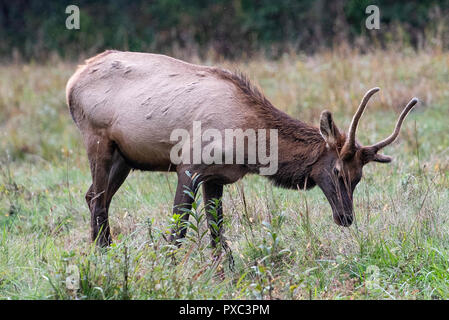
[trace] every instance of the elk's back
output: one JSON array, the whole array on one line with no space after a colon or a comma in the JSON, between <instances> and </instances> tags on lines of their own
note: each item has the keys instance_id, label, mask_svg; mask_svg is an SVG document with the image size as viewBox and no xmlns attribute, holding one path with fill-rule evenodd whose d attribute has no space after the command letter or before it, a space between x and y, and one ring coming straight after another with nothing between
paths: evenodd
<instances>
[{"instance_id":1,"label":"elk's back","mask_svg":"<svg viewBox=\"0 0 449 320\"><path fill-rule=\"evenodd\" d=\"M202 129L213 128L221 131L227 128L246 128L245 119L248 114L243 102L239 100L235 87L229 82L219 78L208 67L190 64L166 56L153 54L112 51L107 51L86 61L68 81L66 90L67 102L74 120L84 137L91 135L106 136L117 144L123 154L131 160L140 163L164 164L169 162L169 151L176 141L170 141L170 134L175 129L185 129L191 132L193 121L201 121Z\"/></svg>"}]
</instances>

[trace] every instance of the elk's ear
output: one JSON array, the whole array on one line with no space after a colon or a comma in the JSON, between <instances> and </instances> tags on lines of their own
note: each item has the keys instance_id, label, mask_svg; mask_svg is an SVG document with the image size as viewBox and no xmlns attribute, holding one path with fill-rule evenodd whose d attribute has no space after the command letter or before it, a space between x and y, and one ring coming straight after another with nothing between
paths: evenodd
<instances>
[{"instance_id":1,"label":"elk's ear","mask_svg":"<svg viewBox=\"0 0 449 320\"><path fill-rule=\"evenodd\" d=\"M336 145L339 138L340 137L340 133L333 120L332 115L328 110L324 110L321 114L320 121L320 133L328 145Z\"/></svg>"},{"instance_id":2,"label":"elk's ear","mask_svg":"<svg viewBox=\"0 0 449 320\"><path fill-rule=\"evenodd\" d=\"M360 150L361 154L360 155L362 163L365 164L370 162L389 163L392 161L392 158L389 156L378 154L374 148L368 147L364 147Z\"/></svg>"},{"instance_id":3,"label":"elk's ear","mask_svg":"<svg viewBox=\"0 0 449 320\"><path fill-rule=\"evenodd\" d=\"M375 153L374 158L373 157L372 161L382 163L390 163L392 161L392 157L385 155Z\"/></svg>"}]
</instances>

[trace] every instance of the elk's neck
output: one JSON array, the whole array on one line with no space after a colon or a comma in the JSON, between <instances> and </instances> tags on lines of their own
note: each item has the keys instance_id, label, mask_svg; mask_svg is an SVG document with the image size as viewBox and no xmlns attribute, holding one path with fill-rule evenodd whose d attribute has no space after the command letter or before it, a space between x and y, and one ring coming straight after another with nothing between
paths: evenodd
<instances>
[{"instance_id":1,"label":"elk's neck","mask_svg":"<svg viewBox=\"0 0 449 320\"><path fill-rule=\"evenodd\" d=\"M319 129L303 122L292 118L284 114L281 114L282 118L270 124L270 127L278 129L278 170L275 174L268 177L274 184L284 188L293 189L308 189L315 186L315 182L310 176L313 167L325 151L326 147L325 141L319 133Z\"/></svg>"},{"instance_id":2,"label":"elk's neck","mask_svg":"<svg viewBox=\"0 0 449 320\"><path fill-rule=\"evenodd\" d=\"M238 75L219 69L212 69L220 77L233 83L239 90L243 103L247 105L249 111L247 120L250 127L255 128L278 129L278 171L273 175L266 176L273 181L276 185L286 188L310 188L315 186L315 182L309 177L313 166L326 150L325 141L321 136L318 128L307 124L301 121L294 119L282 111L273 106L269 100L255 87L251 85L248 79L242 75Z\"/></svg>"}]
</instances>

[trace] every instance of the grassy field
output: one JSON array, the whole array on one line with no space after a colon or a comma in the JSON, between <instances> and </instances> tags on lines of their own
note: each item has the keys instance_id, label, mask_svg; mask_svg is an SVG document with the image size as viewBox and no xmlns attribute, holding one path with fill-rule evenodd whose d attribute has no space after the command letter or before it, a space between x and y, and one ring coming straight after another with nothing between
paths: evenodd
<instances>
[{"instance_id":1,"label":"grassy field","mask_svg":"<svg viewBox=\"0 0 449 320\"><path fill-rule=\"evenodd\" d=\"M221 64L237 67L257 82L274 105L295 117L317 125L322 109L331 109L340 128L347 128L362 96L370 87L379 86L381 91L370 103L359 126L358 137L363 144L374 143L390 134L401 109L414 95L422 100L406 120L398 141L384 151L395 158L391 164L368 164L364 170L364 177L354 193L356 221L350 228L338 227L332 220L330 206L319 188L306 192L290 191L275 188L264 177L250 176L224 189L225 231L235 258L235 270L230 270L226 256L217 264L212 264L206 224L201 205L195 212L185 245L175 253L164 238L171 224L171 208L176 181L174 174L133 172L112 201L110 217L114 243L110 250L100 251L91 246L89 239L90 218L84 195L91 182L86 154L78 132L65 105L65 84L77 66L56 60L46 64L9 64L0 66L0 299L156 299L165 298L210 299L449 299L449 52L376 51L363 55L348 50L307 56L286 56L278 61L268 61L261 58L248 62ZM73 286L69 280L79 278L79 286Z\"/></svg>"}]
</instances>

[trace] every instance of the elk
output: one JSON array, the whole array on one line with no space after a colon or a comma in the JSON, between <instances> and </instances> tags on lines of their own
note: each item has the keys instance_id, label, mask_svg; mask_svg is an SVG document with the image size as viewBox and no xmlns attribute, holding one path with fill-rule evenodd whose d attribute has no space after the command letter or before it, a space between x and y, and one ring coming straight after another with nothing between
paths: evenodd
<instances>
[{"instance_id":1,"label":"elk","mask_svg":"<svg viewBox=\"0 0 449 320\"><path fill-rule=\"evenodd\" d=\"M108 246L111 242L108 211L112 198L125 180L131 169L176 172L178 180L173 209L186 223L193 199L184 189L195 190L201 184L207 219L210 226L213 247L223 242L222 205L223 186L237 181L247 174L257 174L262 167L262 163L226 164L200 164L173 163L170 158L170 151L175 142L170 139L170 133L177 128L192 130L193 121L201 121L203 127L223 131L228 128L255 129L265 128L276 129L278 136L278 169L274 174L267 176L277 186L293 189L308 189L318 186L323 192L331 207L335 224L346 227L350 226L354 220L353 193L362 176L362 169L369 162L389 163L393 158L377 153L398 137L404 119L418 101L415 97L404 108L391 135L378 143L363 147L356 139L357 126L369 100L380 88L373 88L365 94L352 120L347 134L338 130L330 112L326 110L321 113L319 128L295 119L274 107L264 95L243 75L219 68L191 64L163 55L133 52L107 51L85 61L68 81L66 89L67 104L73 119L80 131L86 148L93 181L85 196L91 215L91 239L100 246ZM175 244L186 235L185 223L172 230L170 240ZM199 179L192 179L188 172L195 174Z\"/></svg>"}]
</instances>

